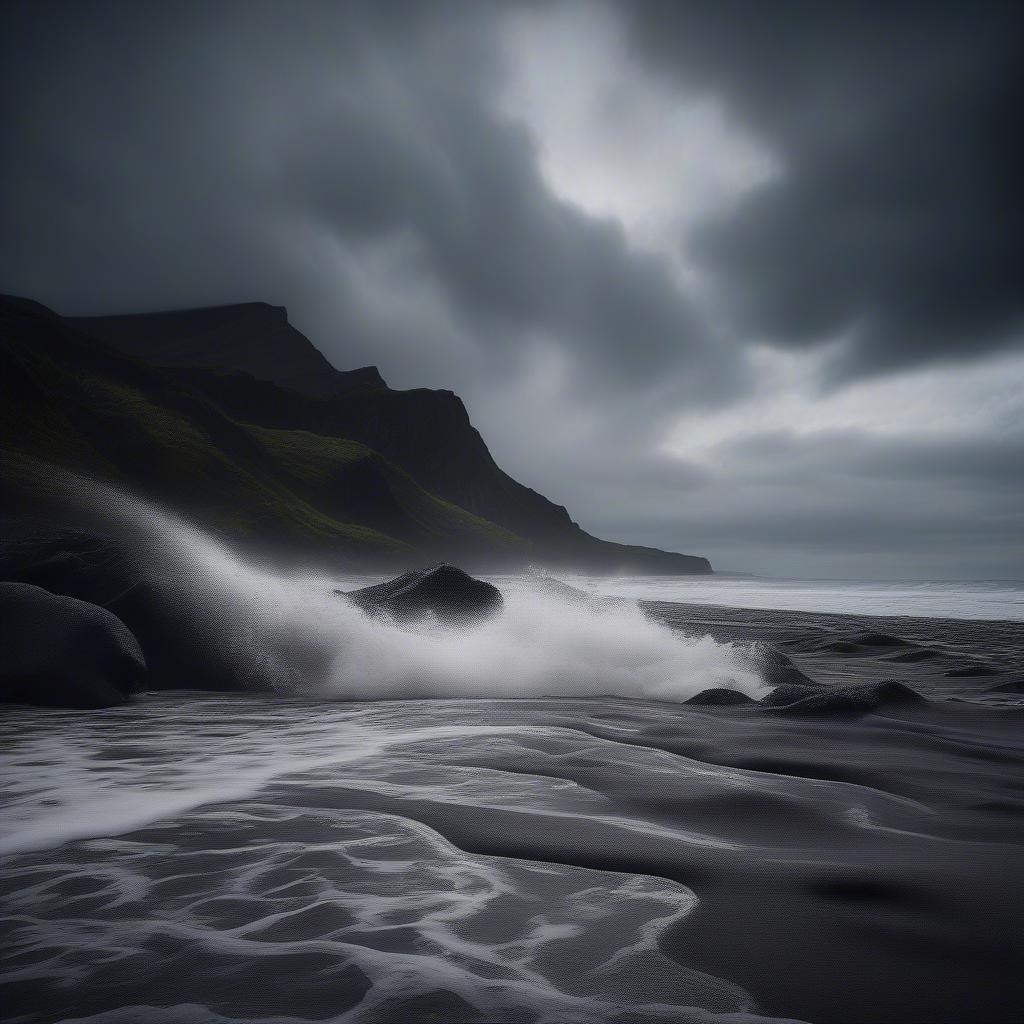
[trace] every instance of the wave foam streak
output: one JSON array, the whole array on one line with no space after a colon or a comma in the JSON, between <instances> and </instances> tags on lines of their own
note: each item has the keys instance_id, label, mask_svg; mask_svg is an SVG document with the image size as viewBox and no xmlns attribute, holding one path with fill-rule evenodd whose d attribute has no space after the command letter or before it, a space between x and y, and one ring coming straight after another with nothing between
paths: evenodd
<instances>
[{"instance_id":1,"label":"wave foam streak","mask_svg":"<svg viewBox=\"0 0 1024 1024\"><path fill-rule=\"evenodd\" d=\"M502 833L502 815L515 815L525 836L536 826L570 832L588 822L612 836L638 830L680 847L716 845L716 839L632 818L601 793L571 780L535 773L549 759L583 760L622 745L556 725L482 725L460 718L451 702L342 707L236 697L200 699L183 706L153 697L104 717L23 711L1 728L6 782L0 875L6 895L1 925L8 939L0 964L0 988L15 1020L161 1021L337 1021L384 1024L398 1020L602 1024L606 1022L753 1020L749 996L729 982L687 968L661 952L663 935L693 909L697 899L686 885L661 878L517 856L515 835ZM467 851L445 838L446 827L489 818L502 856ZM618 757L635 772L666 772L672 757L643 747L622 746ZM706 778L709 768L677 758L678 778ZM514 766L517 745L524 764L518 771L472 764L489 756ZM743 775L724 770L716 783L734 788Z\"/></svg>"}]
</instances>

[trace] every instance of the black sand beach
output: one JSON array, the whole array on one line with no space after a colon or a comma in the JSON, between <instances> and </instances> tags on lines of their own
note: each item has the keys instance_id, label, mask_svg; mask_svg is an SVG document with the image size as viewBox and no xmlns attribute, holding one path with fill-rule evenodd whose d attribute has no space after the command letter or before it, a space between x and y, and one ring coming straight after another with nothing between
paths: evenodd
<instances>
[{"instance_id":1,"label":"black sand beach","mask_svg":"<svg viewBox=\"0 0 1024 1024\"><path fill-rule=\"evenodd\" d=\"M454 0L21 0L0 12L0 1024L1024 1024L1024 145L1024 3L765 0Z\"/></svg>"},{"instance_id":2,"label":"black sand beach","mask_svg":"<svg viewBox=\"0 0 1024 1024\"><path fill-rule=\"evenodd\" d=\"M86 713L8 707L0 720L8 781L5 795L3 1003L10 1021L606 1021L795 1019L816 1022L1008 1022L1021 1020L1024 811L1020 625L750 611L664 604L647 606L652 616L724 639L771 639L809 678L833 688L855 682L901 679L927 698L926 704L884 703L867 713L678 704L617 698L387 701L353 704L191 693L151 694L124 708Z\"/></svg>"}]
</instances>

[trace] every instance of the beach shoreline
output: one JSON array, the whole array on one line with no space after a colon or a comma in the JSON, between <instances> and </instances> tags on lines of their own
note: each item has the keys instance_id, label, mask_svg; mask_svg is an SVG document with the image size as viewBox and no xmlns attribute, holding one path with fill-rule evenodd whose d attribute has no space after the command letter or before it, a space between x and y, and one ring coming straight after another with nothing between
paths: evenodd
<instances>
[{"instance_id":1,"label":"beach shoreline","mask_svg":"<svg viewBox=\"0 0 1024 1024\"><path fill-rule=\"evenodd\" d=\"M830 687L886 676L911 684L928 702L858 713L778 713L757 704L715 707L601 696L358 701L170 691L144 693L123 707L89 713L10 706L1 713L7 832L35 828L36 839L0 859L7 952L0 989L13 1021L455 1021L712 1021L718 1013L830 1023L1015 1021L1024 1002L1020 963L1024 886L1017 871L1024 846L1024 755L1019 624L781 613L662 604L644 606L651 617L725 642L777 644L814 682Z\"/></svg>"}]
</instances>

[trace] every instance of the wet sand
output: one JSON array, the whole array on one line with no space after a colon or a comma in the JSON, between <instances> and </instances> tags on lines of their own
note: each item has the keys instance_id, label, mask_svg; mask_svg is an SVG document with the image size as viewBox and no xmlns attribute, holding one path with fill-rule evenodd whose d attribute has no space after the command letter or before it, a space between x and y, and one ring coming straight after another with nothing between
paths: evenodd
<instances>
[{"instance_id":1,"label":"wet sand","mask_svg":"<svg viewBox=\"0 0 1024 1024\"><path fill-rule=\"evenodd\" d=\"M777 713L756 705L708 707L616 698L388 701L352 704L189 693L148 695L128 708L87 714L12 707L0 719L6 780L0 841L5 945L0 994L8 1020L199 1021L646 1021L792 1019L817 1022L1011 1022L1024 1012L1024 710L1020 696L1022 632L1020 624L853 617L651 604L652 616L727 640L771 640L812 679L829 686L897 678L930 698L923 706L885 706L865 714Z\"/></svg>"}]
</instances>

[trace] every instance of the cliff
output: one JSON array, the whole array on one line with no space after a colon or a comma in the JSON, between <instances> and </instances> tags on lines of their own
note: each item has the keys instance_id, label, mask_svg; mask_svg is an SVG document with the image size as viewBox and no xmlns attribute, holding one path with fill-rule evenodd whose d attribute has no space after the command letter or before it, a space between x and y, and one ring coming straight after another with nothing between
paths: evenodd
<instances>
[{"instance_id":1,"label":"cliff","mask_svg":"<svg viewBox=\"0 0 1024 1024\"><path fill-rule=\"evenodd\" d=\"M459 398L449 390L390 390L375 367L338 372L288 320L284 308L259 303L129 316L65 319L26 299L0 301L0 355L6 367L5 447L106 476L217 523L223 530L268 538L299 537L328 539L341 550L372 558L374 551L400 562L440 556L506 565L531 561L590 570L689 573L711 572L705 558L601 541L582 530L562 507L513 479L497 465Z\"/></svg>"}]
</instances>

